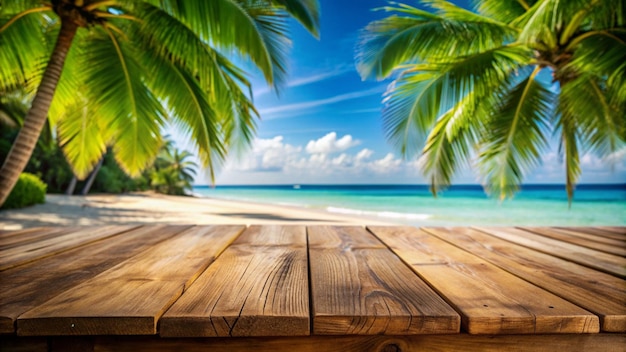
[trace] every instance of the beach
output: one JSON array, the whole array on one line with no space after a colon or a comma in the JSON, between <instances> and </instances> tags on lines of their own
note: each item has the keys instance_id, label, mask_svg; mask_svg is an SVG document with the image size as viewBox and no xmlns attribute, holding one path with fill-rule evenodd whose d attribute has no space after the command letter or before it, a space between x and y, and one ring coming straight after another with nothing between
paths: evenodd
<instances>
[{"instance_id":1,"label":"beach","mask_svg":"<svg viewBox=\"0 0 626 352\"><path fill-rule=\"evenodd\" d=\"M147 192L116 195L105 195L71 196L48 194L45 203L21 209L0 211L0 230L12 230L42 226L82 226L124 224L235 224L314 224L359 225L370 224L393 225L393 222L369 217L345 215L292 206L275 205L208 198L170 196Z\"/></svg>"}]
</instances>

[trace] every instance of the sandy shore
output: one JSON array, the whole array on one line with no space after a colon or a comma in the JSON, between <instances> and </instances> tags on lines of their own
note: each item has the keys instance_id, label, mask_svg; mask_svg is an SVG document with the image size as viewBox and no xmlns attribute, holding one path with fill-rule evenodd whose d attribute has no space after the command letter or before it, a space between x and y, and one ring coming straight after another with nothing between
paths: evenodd
<instances>
[{"instance_id":1,"label":"sandy shore","mask_svg":"<svg viewBox=\"0 0 626 352\"><path fill-rule=\"evenodd\" d=\"M0 229L9 230L41 226L80 226L114 224L153 224L157 223L180 224L339 224L393 224L379 219L343 215L303 208L262 204L206 198L178 197L147 193L138 194L74 196L54 195L47 195L46 203L22 209L0 211Z\"/></svg>"}]
</instances>

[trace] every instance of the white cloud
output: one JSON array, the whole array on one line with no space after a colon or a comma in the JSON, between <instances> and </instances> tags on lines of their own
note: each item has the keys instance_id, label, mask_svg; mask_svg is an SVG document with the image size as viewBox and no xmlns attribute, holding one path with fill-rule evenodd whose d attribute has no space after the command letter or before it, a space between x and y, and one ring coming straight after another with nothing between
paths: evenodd
<instances>
[{"instance_id":1,"label":"white cloud","mask_svg":"<svg viewBox=\"0 0 626 352\"><path fill-rule=\"evenodd\" d=\"M353 139L351 135L346 135L339 139L338 140L336 132L332 132L319 139L313 141L309 141L306 147L306 152L313 154L326 154L344 151L361 143L358 141Z\"/></svg>"},{"instance_id":2,"label":"white cloud","mask_svg":"<svg viewBox=\"0 0 626 352\"><path fill-rule=\"evenodd\" d=\"M226 167L227 170L245 171L281 171L287 163L298 156L302 148L283 143L283 136L277 136L271 139L256 139L253 143L252 150L244 157L238 160L232 161Z\"/></svg>"},{"instance_id":3,"label":"white cloud","mask_svg":"<svg viewBox=\"0 0 626 352\"><path fill-rule=\"evenodd\" d=\"M361 161L365 160L369 158L373 155L374 152L371 150L366 148L357 153L356 158L357 161Z\"/></svg>"},{"instance_id":4,"label":"white cloud","mask_svg":"<svg viewBox=\"0 0 626 352\"><path fill-rule=\"evenodd\" d=\"M383 174L387 174L393 172L397 172L402 164L402 160L396 158L392 153L388 153L383 159L375 160L372 164L372 171Z\"/></svg>"}]
</instances>

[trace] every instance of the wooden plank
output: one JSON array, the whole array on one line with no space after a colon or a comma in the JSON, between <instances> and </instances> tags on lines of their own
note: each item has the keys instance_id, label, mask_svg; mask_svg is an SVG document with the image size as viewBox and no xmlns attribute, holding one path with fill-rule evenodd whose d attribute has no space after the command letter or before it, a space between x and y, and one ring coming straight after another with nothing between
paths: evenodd
<instances>
[{"instance_id":1,"label":"wooden plank","mask_svg":"<svg viewBox=\"0 0 626 352\"><path fill-rule=\"evenodd\" d=\"M310 331L308 279L306 242L306 230L304 226L255 226L245 231L169 310L160 320L160 335L166 337L238 336L287 336L308 335Z\"/></svg>"},{"instance_id":2,"label":"wooden plank","mask_svg":"<svg viewBox=\"0 0 626 352\"><path fill-rule=\"evenodd\" d=\"M307 246L306 229L301 226L289 226L265 225L263 226L251 226L240 236L234 241L232 245L263 246L283 246L296 247L298 248Z\"/></svg>"},{"instance_id":3,"label":"wooden plank","mask_svg":"<svg viewBox=\"0 0 626 352\"><path fill-rule=\"evenodd\" d=\"M600 251L605 253L622 256L626 256L626 242L618 241L613 241L616 243L602 243L595 241L589 237L594 235L589 235L585 236L585 234L564 230L559 230L547 227L520 227L520 229L561 241Z\"/></svg>"},{"instance_id":4,"label":"wooden plank","mask_svg":"<svg viewBox=\"0 0 626 352\"><path fill-rule=\"evenodd\" d=\"M120 236L113 237L11 269L0 272L0 334L10 334L15 333L15 322L18 316L31 309L68 290L146 249L155 244L173 236L190 226L171 226L157 225L139 227Z\"/></svg>"},{"instance_id":5,"label":"wooden plank","mask_svg":"<svg viewBox=\"0 0 626 352\"><path fill-rule=\"evenodd\" d=\"M373 236L367 234L362 227L354 226L315 226L309 228L308 236L309 248L315 248L320 249L324 248L333 249L340 249L349 248L354 249L359 248L386 249L386 246ZM314 227L314 231L309 230Z\"/></svg>"},{"instance_id":6,"label":"wooden plank","mask_svg":"<svg viewBox=\"0 0 626 352\"><path fill-rule=\"evenodd\" d=\"M45 227L43 228L39 228L34 231L30 231L16 236L9 236L0 238L0 251L38 241L40 241L62 235L77 231L78 227Z\"/></svg>"},{"instance_id":7,"label":"wooden plank","mask_svg":"<svg viewBox=\"0 0 626 352\"><path fill-rule=\"evenodd\" d=\"M0 252L0 271L6 270L21 265L49 256L53 255L106 238L113 236L117 236L138 226L106 226L104 227L87 227L77 231L35 242L11 248Z\"/></svg>"},{"instance_id":8,"label":"wooden plank","mask_svg":"<svg viewBox=\"0 0 626 352\"><path fill-rule=\"evenodd\" d=\"M620 235L619 239L623 238L626 239L626 226L597 226L595 228L608 232L614 233Z\"/></svg>"},{"instance_id":9,"label":"wooden plank","mask_svg":"<svg viewBox=\"0 0 626 352\"><path fill-rule=\"evenodd\" d=\"M456 333L460 328L460 316L392 253L386 247L381 248L377 239L360 227L344 227L308 226L313 320L313 333L318 335L373 334L433 334ZM329 239L329 243L324 242L324 238Z\"/></svg>"},{"instance_id":10,"label":"wooden plank","mask_svg":"<svg viewBox=\"0 0 626 352\"><path fill-rule=\"evenodd\" d=\"M465 351L490 352L547 352L560 351L577 352L600 351L623 351L626 344L626 334L530 335L499 335L493 336L460 334L446 335L385 336L381 335L367 336L324 336L257 338L211 338L165 339L154 337L96 337L94 345L97 352L157 352L174 351L197 352L246 352L250 351L263 352L293 351L306 352L361 352L365 351L376 352L430 351L451 352Z\"/></svg>"},{"instance_id":11,"label":"wooden plank","mask_svg":"<svg viewBox=\"0 0 626 352\"><path fill-rule=\"evenodd\" d=\"M522 278L592 312L600 317L601 330L608 332L626 332L626 281L607 274L596 271L587 267L532 250L469 228L456 227L452 228L425 228L424 230L458 247L466 250L513 274Z\"/></svg>"},{"instance_id":12,"label":"wooden plank","mask_svg":"<svg viewBox=\"0 0 626 352\"><path fill-rule=\"evenodd\" d=\"M244 226L196 226L188 229L170 239L155 245L148 250L123 262L74 288L21 315L17 321L17 334L23 336L40 335L110 335L155 334L157 321L183 292L243 230Z\"/></svg>"},{"instance_id":13,"label":"wooden plank","mask_svg":"<svg viewBox=\"0 0 626 352\"><path fill-rule=\"evenodd\" d=\"M621 239L619 235L599 229L592 227L549 227L550 229L575 236L585 238L594 241L607 244L619 246L626 246L626 237L622 238ZM618 238L612 238L613 236ZM609 234L609 236L605 235Z\"/></svg>"},{"instance_id":14,"label":"wooden plank","mask_svg":"<svg viewBox=\"0 0 626 352\"><path fill-rule=\"evenodd\" d=\"M30 233L31 232L36 232L52 228L54 227L33 227L31 228L26 228L18 230L0 230L0 239L10 238L15 236L19 236Z\"/></svg>"},{"instance_id":15,"label":"wooden plank","mask_svg":"<svg viewBox=\"0 0 626 352\"><path fill-rule=\"evenodd\" d=\"M572 244L549 238L519 229L512 228L480 227L476 227L476 229L511 242L551 255L583 265L598 270L626 279L626 259L618 256L609 254Z\"/></svg>"},{"instance_id":16,"label":"wooden plank","mask_svg":"<svg viewBox=\"0 0 626 352\"><path fill-rule=\"evenodd\" d=\"M370 229L408 264L461 314L464 329L471 334L507 334L590 333L599 331L599 321L598 317L561 298L531 284L481 259L419 229L410 227L370 227Z\"/></svg>"}]
</instances>

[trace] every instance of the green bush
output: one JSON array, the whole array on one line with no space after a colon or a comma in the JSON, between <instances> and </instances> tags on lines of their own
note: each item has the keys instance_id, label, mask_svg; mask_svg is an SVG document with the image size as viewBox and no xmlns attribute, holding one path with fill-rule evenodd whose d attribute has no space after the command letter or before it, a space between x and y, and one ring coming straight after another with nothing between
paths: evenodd
<instances>
[{"instance_id":1,"label":"green bush","mask_svg":"<svg viewBox=\"0 0 626 352\"><path fill-rule=\"evenodd\" d=\"M47 185L36 176L28 173L22 173L19 178L15 186L2 207L2 209L10 209L21 208L39 203L44 203Z\"/></svg>"}]
</instances>

